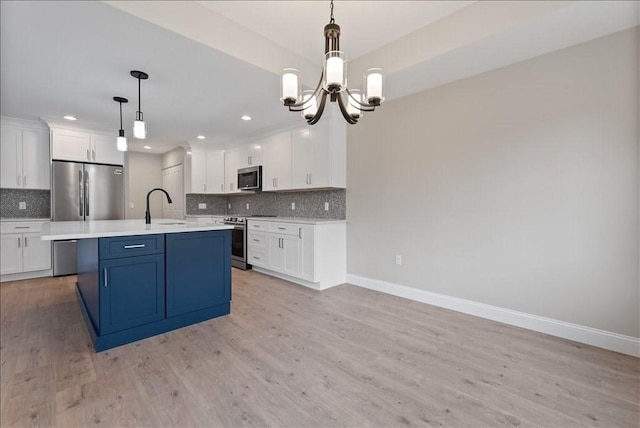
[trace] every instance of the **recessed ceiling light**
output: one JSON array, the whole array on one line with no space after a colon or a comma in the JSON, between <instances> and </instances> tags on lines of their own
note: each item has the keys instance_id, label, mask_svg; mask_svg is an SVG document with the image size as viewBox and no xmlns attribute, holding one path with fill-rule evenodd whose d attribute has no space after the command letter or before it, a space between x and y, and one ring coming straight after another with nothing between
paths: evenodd
<instances>
[{"instance_id":1,"label":"recessed ceiling light","mask_svg":"<svg viewBox=\"0 0 640 428\"><path fill-rule=\"evenodd\" d=\"M151 146L145 145L147 146L143 146L143 148L148 150L151 149Z\"/></svg>"},{"instance_id":2,"label":"recessed ceiling light","mask_svg":"<svg viewBox=\"0 0 640 428\"><path fill-rule=\"evenodd\" d=\"M193 153L191 151L187 151L186 153L187 155L191 155Z\"/></svg>"},{"instance_id":3,"label":"recessed ceiling light","mask_svg":"<svg viewBox=\"0 0 640 428\"><path fill-rule=\"evenodd\" d=\"M195 138L200 139L202 140L205 139L205 136L203 135L196 135L198 136Z\"/></svg>"},{"instance_id":4,"label":"recessed ceiling light","mask_svg":"<svg viewBox=\"0 0 640 428\"><path fill-rule=\"evenodd\" d=\"M245 121L249 121L253 118L250 117L252 116L245 115L241 116L241 119Z\"/></svg>"},{"instance_id":5,"label":"recessed ceiling light","mask_svg":"<svg viewBox=\"0 0 640 428\"><path fill-rule=\"evenodd\" d=\"M69 115L65 115L63 118L70 121L76 121L77 119L76 117Z\"/></svg>"},{"instance_id":6,"label":"recessed ceiling light","mask_svg":"<svg viewBox=\"0 0 640 428\"><path fill-rule=\"evenodd\" d=\"M261 145L255 145L255 149L261 149Z\"/></svg>"}]
</instances>

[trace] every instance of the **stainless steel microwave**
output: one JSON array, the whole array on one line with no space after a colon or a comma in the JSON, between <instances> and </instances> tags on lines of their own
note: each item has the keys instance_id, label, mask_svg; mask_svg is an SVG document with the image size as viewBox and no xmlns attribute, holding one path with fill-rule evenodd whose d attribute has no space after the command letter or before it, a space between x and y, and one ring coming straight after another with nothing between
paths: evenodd
<instances>
[{"instance_id":1,"label":"stainless steel microwave","mask_svg":"<svg viewBox=\"0 0 640 428\"><path fill-rule=\"evenodd\" d=\"M246 168L238 169L238 176L237 181L239 190L261 190L262 186L262 166L255 166Z\"/></svg>"}]
</instances>

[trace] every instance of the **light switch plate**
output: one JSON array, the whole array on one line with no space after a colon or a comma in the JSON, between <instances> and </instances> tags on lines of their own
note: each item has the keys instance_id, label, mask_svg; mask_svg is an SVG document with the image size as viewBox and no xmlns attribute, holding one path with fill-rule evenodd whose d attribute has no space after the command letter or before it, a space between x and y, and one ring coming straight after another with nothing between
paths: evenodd
<instances>
[{"instance_id":1,"label":"light switch plate","mask_svg":"<svg viewBox=\"0 0 640 428\"><path fill-rule=\"evenodd\" d=\"M198 209L206 209L207 207L206 203L199 203L198 205Z\"/></svg>"},{"instance_id":2,"label":"light switch plate","mask_svg":"<svg viewBox=\"0 0 640 428\"><path fill-rule=\"evenodd\" d=\"M295 210L295 202L292 202L291 205L291 209L294 210Z\"/></svg>"},{"instance_id":3,"label":"light switch plate","mask_svg":"<svg viewBox=\"0 0 640 428\"><path fill-rule=\"evenodd\" d=\"M329 204L330 203L326 202L325 201L324 206L325 211L328 211L329 209Z\"/></svg>"},{"instance_id":4,"label":"light switch plate","mask_svg":"<svg viewBox=\"0 0 640 428\"><path fill-rule=\"evenodd\" d=\"M129 203L129 208L132 209L134 208L134 203L132 202Z\"/></svg>"},{"instance_id":5,"label":"light switch plate","mask_svg":"<svg viewBox=\"0 0 640 428\"><path fill-rule=\"evenodd\" d=\"M249 210L249 203L246 203L246 209Z\"/></svg>"},{"instance_id":6,"label":"light switch plate","mask_svg":"<svg viewBox=\"0 0 640 428\"><path fill-rule=\"evenodd\" d=\"M231 203L228 203L228 209L231 209Z\"/></svg>"},{"instance_id":7,"label":"light switch plate","mask_svg":"<svg viewBox=\"0 0 640 428\"><path fill-rule=\"evenodd\" d=\"M26 202L19 202L19 209L21 210L25 210L26 208Z\"/></svg>"}]
</instances>

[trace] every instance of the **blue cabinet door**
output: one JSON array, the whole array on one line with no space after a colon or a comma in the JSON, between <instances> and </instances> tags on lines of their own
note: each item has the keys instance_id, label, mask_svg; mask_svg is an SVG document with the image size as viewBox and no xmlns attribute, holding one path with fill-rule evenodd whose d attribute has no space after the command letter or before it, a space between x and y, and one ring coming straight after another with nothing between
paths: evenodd
<instances>
[{"instance_id":1,"label":"blue cabinet door","mask_svg":"<svg viewBox=\"0 0 640 428\"><path fill-rule=\"evenodd\" d=\"M100 261L99 265L100 299L100 335L106 334L142 325L163 319L165 314L164 254L141 256Z\"/></svg>"},{"instance_id":2,"label":"blue cabinet door","mask_svg":"<svg viewBox=\"0 0 640 428\"><path fill-rule=\"evenodd\" d=\"M215 231L167 234L165 246L166 256L166 298L167 318L229 302L231 298L231 231L227 230Z\"/></svg>"}]
</instances>

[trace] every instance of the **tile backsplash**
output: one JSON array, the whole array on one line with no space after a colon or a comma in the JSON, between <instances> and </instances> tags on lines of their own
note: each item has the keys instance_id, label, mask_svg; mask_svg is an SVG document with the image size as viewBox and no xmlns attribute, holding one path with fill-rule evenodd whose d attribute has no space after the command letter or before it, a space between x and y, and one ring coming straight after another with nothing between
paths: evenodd
<instances>
[{"instance_id":1,"label":"tile backsplash","mask_svg":"<svg viewBox=\"0 0 640 428\"><path fill-rule=\"evenodd\" d=\"M257 192L252 194L228 195L186 194L186 215L271 215L285 217L323 218L346 219L346 189L333 189L331 190L303 191L299 192ZM206 203L206 209L199 209L199 203ZM328 203L329 209L325 211L325 203ZM292 203L296 204L295 209L291 209Z\"/></svg>"},{"instance_id":2,"label":"tile backsplash","mask_svg":"<svg viewBox=\"0 0 640 428\"><path fill-rule=\"evenodd\" d=\"M0 217L5 218L50 218L50 190L18 189L1 188L0 191ZM25 209L20 209L20 202L25 202Z\"/></svg>"}]
</instances>

